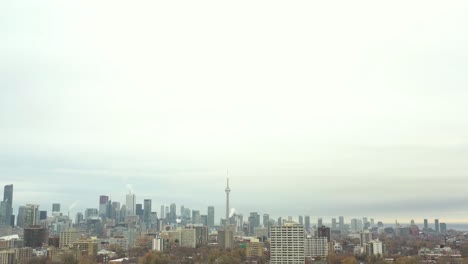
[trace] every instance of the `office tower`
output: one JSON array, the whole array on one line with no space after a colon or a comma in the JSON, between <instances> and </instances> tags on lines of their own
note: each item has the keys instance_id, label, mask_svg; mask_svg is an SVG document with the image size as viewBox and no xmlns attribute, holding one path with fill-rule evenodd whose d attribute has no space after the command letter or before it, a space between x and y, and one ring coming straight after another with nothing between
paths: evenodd
<instances>
[{"instance_id":1,"label":"office tower","mask_svg":"<svg viewBox=\"0 0 468 264\"><path fill-rule=\"evenodd\" d=\"M4 188L4 196L3 200L5 208L4 211L4 219L3 223L0 223L8 226L14 226L14 223L11 223L11 216L13 213L12 203L13 199L13 184L9 184L11 185L5 185Z\"/></svg>"},{"instance_id":2,"label":"office tower","mask_svg":"<svg viewBox=\"0 0 468 264\"><path fill-rule=\"evenodd\" d=\"M152 203L151 199L144 199L144 209L143 218L143 222L148 226L150 222L151 210L151 203Z\"/></svg>"},{"instance_id":3,"label":"office tower","mask_svg":"<svg viewBox=\"0 0 468 264\"><path fill-rule=\"evenodd\" d=\"M170 218L169 211L169 206L165 206L165 210L164 214L166 219Z\"/></svg>"},{"instance_id":4,"label":"office tower","mask_svg":"<svg viewBox=\"0 0 468 264\"><path fill-rule=\"evenodd\" d=\"M269 214L263 214L263 225L264 227L268 227L269 225L270 220L269 218Z\"/></svg>"},{"instance_id":5,"label":"office tower","mask_svg":"<svg viewBox=\"0 0 468 264\"><path fill-rule=\"evenodd\" d=\"M342 230L346 229L345 228L344 222L344 218L343 216L339 216L339 228Z\"/></svg>"},{"instance_id":6,"label":"office tower","mask_svg":"<svg viewBox=\"0 0 468 264\"><path fill-rule=\"evenodd\" d=\"M304 224L303 217L304 216L300 216L298 217L299 223L299 224L303 225Z\"/></svg>"},{"instance_id":7,"label":"office tower","mask_svg":"<svg viewBox=\"0 0 468 264\"><path fill-rule=\"evenodd\" d=\"M270 234L270 264L281 264L285 263L292 264L305 264L304 239L304 227L301 225L293 223L287 223L284 225L271 227Z\"/></svg>"},{"instance_id":8,"label":"office tower","mask_svg":"<svg viewBox=\"0 0 468 264\"><path fill-rule=\"evenodd\" d=\"M180 217L183 218L184 213L185 209L184 205L181 205L180 208Z\"/></svg>"},{"instance_id":9,"label":"office tower","mask_svg":"<svg viewBox=\"0 0 468 264\"><path fill-rule=\"evenodd\" d=\"M126 204L127 214L128 216L132 216L137 215L136 212L136 197L134 193L132 192L131 192L126 195L126 201L125 206Z\"/></svg>"},{"instance_id":10,"label":"office tower","mask_svg":"<svg viewBox=\"0 0 468 264\"><path fill-rule=\"evenodd\" d=\"M442 233L446 233L447 229L447 227L446 223L440 223L440 232Z\"/></svg>"},{"instance_id":11,"label":"office tower","mask_svg":"<svg viewBox=\"0 0 468 264\"><path fill-rule=\"evenodd\" d=\"M7 219L7 203L3 201L0 201L0 225L7 225L8 222L9 224L9 219Z\"/></svg>"},{"instance_id":12,"label":"office tower","mask_svg":"<svg viewBox=\"0 0 468 264\"><path fill-rule=\"evenodd\" d=\"M282 219L280 216L277 220L277 225L280 226L282 225Z\"/></svg>"},{"instance_id":13,"label":"office tower","mask_svg":"<svg viewBox=\"0 0 468 264\"><path fill-rule=\"evenodd\" d=\"M330 242L331 236L330 228L325 226L319 226L317 230L317 236L320 238L327 238L327 241Z\"/></svg>"},{"instance_id":14,"label":"office tower","mask_svg":"<svg viewBox=\"0 0 468 264\"><path fill-rule=\"evenodd\" d=\"M292 216L288 216L288 221L291 222L293 221L293 217Z\"/></svg>"},{"instance_id":15,"label":"office tower","mask_svg":"<svg viewBox=\"0 0 468 264\"><path fill-rule=\"evenodd\" d=\"M160 210L160 218L165 218L165 209L164 205L161 205Z\"/></svg>"},{"instance_id":16,"label":"office tower","mask_svg":"<svg viewBox=\"0 0 468 264\"><path fill-rule=\"evenodd\" d=\"M110 200L106 203L106 207L105 216L107 218L111 218L112 214L112 201Z\"/></svg>"},{"instance_id":17,"label":"office tower","mask_svg":"<svg viewBox=\"0 0 468 264\"><path fill-rule=\"evenodd\" d=\"M305 216L305 222L304 224L305 230L307 233L310 229L310 216Z\"/></svg>"},{"instance_id":18,"label":"office tower","mask_svg":"<svg viewBox=\"0 0 468 264\"><path fill-rule=\"evenodd\" d=\"M370 222L369 222L367 217L363 217L362 222L363 220L363 225L364 229L369 229L370 227Z\"/></svg>"},{"instance_id":19,"label":"office tower","mask_svg":"<svg viewBox=\"0 0 468 264\"><path fill-rule=\"evenodd\" d=\"M351 219L351 230L355 232L357 232L362 231L363 227L362 229L362 220L358 219Z\"/></svg>"},{"instance_id":20,"label":"office tower","mask_svg":"<svg viewBox=\"0 0 468 264\"><path fill-rule=\"evenodd\" d=\"M332 218L332 227L331 228L335 230L336 228L337 230L337 223L336 218Z\"/></svg>"},{"instance_id":21,"label":"office tower","mask_svg":"<svg viewBox=\"0 0 468 264\"><path fill-rule=\"evenodd\" d=\"M323 222L322 218L318 218L317 225L317 227L319 227L323 226Z\"/></svg>"},{"instance_id":22,"label":"office tower","mask_svg":"<svg viewBox=\"0 0 468 264\"><path fill-rule=\"evenodd\" d=\"M214 226L215 222L215 210L214 206L208 206L207 223L208 221L207 225L210 226Z\"/></svg>"},{"instance_id":23,"label":"office tower","mask_svg":"<svg viewBox=\"0 0 468 264\"><path fill-rule=\"evenodd\" d=\"M251 213L249 217L248 218L248 230L247 234L250 236L254 235L254 231L256 227L255 226L256 220L255 216Z\"/></svg>"},{"instance_id":24,"label":"office tower","mask_svg":"<svg viewBox=\"0 0 468 264\"><path fill-rule=\"evenodd\" d=\"M206 215L200 215L201 222L200 223L205 226L209 225L208 224L208 216Z\"/></svg>"},{"instance_id":25,"label":"office tower","mask_svg":"<svg viewBox=\"0 0 468 264\"><path fill-rule=\"evenodd\" d=\"M429 228L428 223L428 219L424 219L424 229L427 230Z\"/></svg>"},{"instance_id":26,"label":"office tower","mask_svg":"<svg viewBox=\"0 0 468 264\"><path fill-rule=\"evenodd\" d=\"M126 218L127 214L127 210L126 205L122 205L120 209L120 216L118 220L120 222L124 222Z\"/></svg>"},{"instance_id":27,"label":"office tower","mask_svg":"<svg viewBox=\"0 0 468 264\"><path fill-rule=\"evenodd\" d=\"M93 217L97 217L98 215L98 209L94 208L87 208L85 211L85 219L88 220L92 218Z\"/></svg>"},{"instance_id":28,"label":"office tower","mask_svg":"<svg viewBox=\"0 0 468 264\"><path fill-rule=\"evenodd\" d=\"M82 212L79 212L76 214L75 223L78 225L83 222L84 218L84 217Z\"/></svg>"},{"instance_id":29,"label":"office tower","mask_svg":"<svg viewBox=\"0 0 468 264\"><path fill-rule=\"evenodd\" d=\"M188 208L184 208L184 215L186 219L190 219L191 217L191 209Z\"/></svg>"},{"instance_id":30,"label":"office tower","mask_svg":"<svg viewBox=\"0 0 468 264\"><path fill-rule=\"evenodd\" d=\"M120 202L112 202L111 207L111 209L110 218L116 220L117 222L120 218L120 211L121 205L120 207Z\"/></svg>"},{"instance_id":31,"label":"office tower","mask_svg":"<svg viewBox=\"0 0 468 264\"><path fill-rule=\"evenodd\" d=\"M370 220L370 224L372 228L373 227L375 226L375 221L372 217Z\"/></svg>"},{"instance_id":32,"label":"office tower","mask_svg":"<svg viewBox=\"0 0 468 264\"><path fill-rule=\"evenodd\" d=\"M440 232L439 219L435 219L434 221L435 227L435 232L438 233Z\"/></svg>"},{"instance_id":33,"label":"office tower","mask_svg":"<svg viewBox=\"0 0 468 264\"><path fill-rule=\"evenodd\" d=\"M251 212L250 214L249 221L250 223L250 218L252 218L252 225L255 229L256 228L260 226L260 215L256 212Z\"/></svg>"},{"instance_id":34,"label":"office tower","mask_svg":"<svg viewBox=\"0 0 468 264\"><path fill-rule=\"evenodd\" d=\"M52 206L52 214L56 213L60 213L61 209L61 204L59 203L53 203Z\"/></svg>"},{"instance_id":35,"label":"office tower","mask_svg":"<svg viewBox=\"0 0 468 264\"><path fill-rule=\"evenodd\" d=\"M39 216L40 218L39 211L39 205L28 204L25 206L24 217L24 227L34 226L39 224Z\"/></svg>"},{"instance_id":36,"label":"office tower","mask_svg":"<svg viewBox=\"0 0 468 264\"><path fill-rule=\"evenodd\" d=\"M39 220L46 220L47 218L47 211L40 211L39 214Z\"/></svg>"},{"instance_id":37,"label":"office tower","mask_svg":"<svg viewBox=\"0 0 468 264\"><path fill-rule=\"evenodd\" d=\"M229 178L227 178L227 185L225 190L226 196L226 215L225 215L226 223L227 225L231 224L229 222L230 209L229 198L230 191L231 191L229 187Z\"/></svg>"},{"instance_id":38,"label":"office tower","mask_svg":"<svg viewBox=\"0 0 468 264\"><path fill-rule=\"evenodd\" d=\"M136 204L135 209L136 207L135 212L136 215L141 217L142 218L144 214L143 205L144 204Z\"/></svg>"},{"instance_id":39,"label":"office tower","mask_svg":"<svg viewBox=\"0 0 468 264\"><path fill-rule=\"evenodd\" d=\"M99 216L103 218L106 218L107 214L107 207L109 199L109 196L103 195L101 195L99 199Z\"/></svg>"},{"instance_id":40,"label":"office tower","mask_svg":"<svg viewBox=\"0 0 468 264\"><path fill-rule=\"evenodd\" d=\"M199 224L201 223L201 219L200 212L199 210L192 210L192 215L191 219L193 224Z\"/></svg>"},{"instance_id":41,"label":"office tower","mask_svg":"<svg viewBox=\"0 0 468 264\"><path fill-rule=\"evenodd\" d=\"M170 219L169 223L176 223L177 216L176 213L176 204L174 203L173 202L170 206L170 211L169 216L170 214L169 221Z\"/></svg>"},{"instance_id":42,"label":"office tower","mask_svg":"<svg viewBox=\"0 0 468 264\"><path fill-rule=\"evenodd\" d=\"M41 247L48 242L48 232L46 228L40 226L34 225L24 228L23 234L24 236L24 247L29 247L36 248Z\"/></svg>"},{"instance_id":43,"label":"office tower","mask_svg":"<svg viewBox=\"0 0 468 264\"><path fill-rule=\"evenodd\" d=\"M125 196L125 207L127 210L127 216L132 216L136 215L136 198L135 194L131 191Z\"/></svg>"},{"instance_id":44,"label":"office tower","mask_svg":"<svg viewBox=\"0 0 468 264\"><path fill-rule=\"evenodd\" d=\"M24 227L24 223L25 211L26 207L24 206L19 206L18 211L17 222L17 226L20 227Z\"/></svg>"}]
</instances>

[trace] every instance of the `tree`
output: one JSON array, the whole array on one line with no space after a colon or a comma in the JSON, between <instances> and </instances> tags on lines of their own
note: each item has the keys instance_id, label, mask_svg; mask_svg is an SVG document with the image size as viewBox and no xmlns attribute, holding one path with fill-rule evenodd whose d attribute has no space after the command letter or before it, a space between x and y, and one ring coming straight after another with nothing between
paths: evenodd
<instances>
[{"instance_id":1,"label":"tree","mask_svg":"<svg viewBox=\"0 0 468 264\"><path fill-rule=\"evenodd\" d=\"M167 264L171 263L171 261L170 257L159 252L147 252L143 257L139 259L139 264Z\"/></svg>"},{"instance_id":2,"label":"tree","mask_svg":"<svg viewBox=\"0 0 468 264\"><path fill-rule=\"evenodd\" d=\"M355 257L354 256L350 257L352 256L348 257L347 257L343 259L341 263L344 264L357 264L357 261Z\"/></svg>"},{"instance_id":3,"label":"tree","mask_svg":"<svg viewBox=\"0 0 468 264\"><path fill-rule=\"evenodd\" d=\"M77 259L76 259L74 254L70 253L65 253L61 256L60 260L61 258L61 263L74 264L79 264Z\"/></svg>"},{"instance_id":4,"label":"tree","mask_svg":"<svg viewBox=\"0 0 468 264\"><path fill-rule=\"evenodd\" d=\"M51 263L49 259L46 257L34 257L30 259L27 262L27 264L47 264Z\"/></svg>"}]
</instances>

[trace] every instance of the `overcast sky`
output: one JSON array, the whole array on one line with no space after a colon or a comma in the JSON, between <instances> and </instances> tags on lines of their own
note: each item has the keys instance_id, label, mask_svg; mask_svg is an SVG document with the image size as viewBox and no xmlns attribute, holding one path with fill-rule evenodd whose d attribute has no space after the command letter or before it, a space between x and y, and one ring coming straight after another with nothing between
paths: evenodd
<instances>
[{"instance_id":1,"label":"overcast sky","mask_svg":"<svg viewBox=\"0 0 468 264\"><path fill-rule=\"evenodd\" d=\"M134 187L138 202L151 197L155 210L172 202L205 212L207 205L216 205L217 219L223 215L226 168L231 180L231 205L244 214L254 211L279 216L306 214L324 217L327 223L332 216L362 217L366 216L389 221L440 217L444 221L468 221L468 1L239 1L0 1L0 185L14 183L14 207L33 202L50 211L52 202L60 202L64 208L79 200L72 212L98 206L98 195L107 193L114 200L124 202L128 183Z\"/></svg>"}]
</instances>

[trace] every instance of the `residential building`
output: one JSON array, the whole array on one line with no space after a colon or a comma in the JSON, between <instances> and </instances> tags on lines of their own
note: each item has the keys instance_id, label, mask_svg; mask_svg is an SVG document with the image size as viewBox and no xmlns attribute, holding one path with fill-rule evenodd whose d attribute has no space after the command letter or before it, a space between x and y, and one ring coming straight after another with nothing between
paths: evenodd
<instances>
[{"instance_id":1,"label":"residential building","mask_svg":"<svg viewBox=\"0 0 468 264\"><path fill-rule=\"evenodd\" d=\"M293 222L286 222L284 225L271 227L270 232L270 264L281 264L285 263L292 264L305 264L304 239L304 226Z\"/></svg>"},{"instance_id":2,"label":"residential building","mask_svg":"<svg viewBox=\"0 0 468 264\"><path fill-rule=\"evenodd\" d=\"M304 243L304 247L305 247L304 251L305 257L309 257L313 258L320 257L324 258L327 257L328 253L328 241L326 237L320 237L316 238L309 236L305 238Z\"/></svg>"}]
</instances>

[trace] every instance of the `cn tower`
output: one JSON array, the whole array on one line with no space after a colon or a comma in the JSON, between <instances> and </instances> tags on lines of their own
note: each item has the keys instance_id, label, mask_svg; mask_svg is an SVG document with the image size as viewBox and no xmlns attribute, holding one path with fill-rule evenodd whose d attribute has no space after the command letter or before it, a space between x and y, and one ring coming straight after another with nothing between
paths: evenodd
<instances>
[{"instance_id":1,"label":"cn tower","mask_svg":"<svg viewBox=\"0 0 468 264\"><path fill-rule=\"evenodd\" d=\"M227 185L225 190L226 194L226 225L229 225L229 216L230 212L229 203L229 196L231 189L230 191L229 184L229 178L227 178Z\"/></svg>"}]
</instances>

